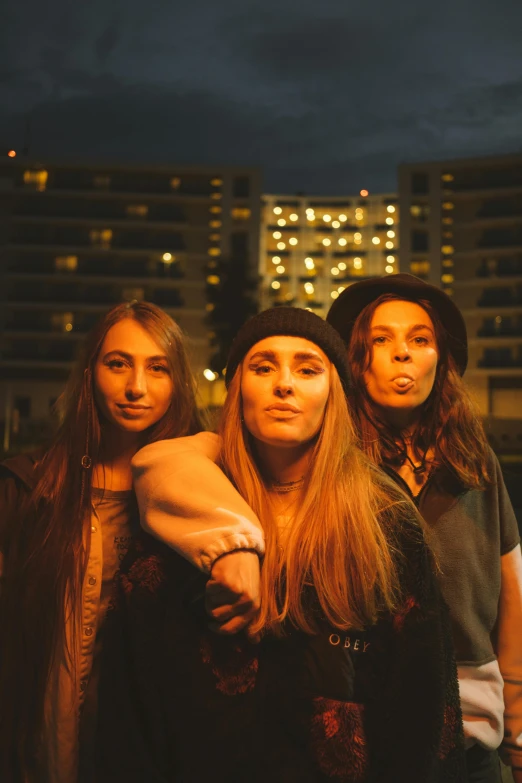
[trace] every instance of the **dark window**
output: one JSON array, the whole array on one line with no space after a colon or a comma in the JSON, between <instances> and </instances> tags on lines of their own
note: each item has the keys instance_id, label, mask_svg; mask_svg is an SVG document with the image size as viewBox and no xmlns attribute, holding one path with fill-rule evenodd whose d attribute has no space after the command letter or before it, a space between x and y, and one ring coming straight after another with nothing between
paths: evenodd
<instances>
[{"instance_id":1,"label":"dark window","mask_svg":"<svg viewBox=\"0 0 522 783\"><path fill-rule=\"evenodd\" d=\"M233 198L248 198L250 194L250 181L248 176L240 176L238 177L234 177L233 184Z\"/></svg>"},{"instance_id":2,"label":"dark window","mask_svg":"<svg viewBox=\"0 0 522 783\"><path fill-rule=\"evenodd\" d=\"M411 252L427 252L429 249L429 234L425 231L420 231L416 230L411 232Z\"/></svg>"},{"instance_id":3,"label":"dark window","mask_svg":"<svg viewBox=\"0 0 522 783\"><path fill-rule=\"evenodd\" d=\"M16 396L14 400L14 409L18 411L19 418L29 418L31 414L31 398L24 396Z\"/></svg>"},{"instance_id":4,"label":"dark window","mask_svg":"<svg viewBox=\"0 0 522 783\"><path fill-rule=\"evenodd\" d=\"M232 259L247 259L249 254L249 236L247 232L232 232L230 240L230 253Z\"/></svg>"},{"instance_id":5,"label":"dark window","mask_svg":"<svg viewBox=\"0 0 522 783\"><path fill-rule=\"evenodd\" d=\"M413 172L411 175L411 192L416 195L427 194L429 191L429 178L427 172Z\"/></svg>"}]
</instances>

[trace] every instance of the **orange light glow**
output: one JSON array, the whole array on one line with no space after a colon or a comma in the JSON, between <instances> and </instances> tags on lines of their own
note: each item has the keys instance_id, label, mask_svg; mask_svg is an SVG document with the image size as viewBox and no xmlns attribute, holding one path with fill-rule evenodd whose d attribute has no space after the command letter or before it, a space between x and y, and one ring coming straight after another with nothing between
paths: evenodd
<instances>
[{"instance_id":1,"label":"orange light glow","mask_svg":"<svg viewBox=\"0 0 522 783\"><path fill-rule=\"evenodd\" d=\"M369 195L369 191L365 189L364 189L360 191L360 196L363 197L367 197Z\"/></svg>"},{"instance_id":2,"label":"orange light glow","mask_svg":"<svg viewBox=\"0 0 522 783\"><path fill-rule=\"evenodd\" d=\"M16 157L16 153L17 154L15 150L9 150L7 154L8 154L8 157L12 158Z\"/></svg>"}]
</instances>

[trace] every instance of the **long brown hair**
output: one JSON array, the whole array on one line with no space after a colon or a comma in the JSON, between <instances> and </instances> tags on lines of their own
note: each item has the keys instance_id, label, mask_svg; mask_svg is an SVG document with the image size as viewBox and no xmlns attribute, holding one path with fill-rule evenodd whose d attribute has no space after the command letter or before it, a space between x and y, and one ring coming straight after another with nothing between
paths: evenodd
<instances>
[{"instance_id":1,"label":"long brown hair","mask_svg":"<svg viewBox=\"0 0 522 783\"><path fill-rule=\"evenodd\" d=\"M158 440L196 433L203 428L195 400L195 391L181 330L167 314L155 305L144 302L133 302L112 308L85 340L79 360L58 403L62 420L51 445L37 465L35 487L20 512L5 555L4 579L0 603L0 625L2 636L0 656L0 776L2 780L31 782L41 748L46 690L56 657L66 646L66 630L70 608L80 604L90 527L86 522L91 509L92 468L97 462L103 437L103 426L94 398L94 368L105 337L112 326L125 319L132 319L141 325L160 346L167 359L173 383L172 401L165 415L143 435L143 445Z\"/></svg>"},{"instance_id":2,"label":"long brown hair","mask_svg":"<svg viewBox=\"0 0 522 783\"><path fill-rule=\"evenodd\" d=\"M310 609L309 586L313 585L323 613L329 622L338 629L359 628L372 624L383 609L394 609L398 596L398 553L394 546L395 533L400 525L404 528L416 518L414 509L397 487L373 465L357 447L344 392L336 370L332 365L330 390L322 427L313 448L300 504L284 546L280 548L277 525L269 495L257 462L251 437L242 419L241 372L240 365L230 385L221 420L222 451L220 457L222 468L261 521L265 530L266 546L261 585L261 610L252 632L267 630L280 634L285 620L307 633L316 632L316 621Z\"/></svg>"},{"instance_id":3,"label":"long brown hair","mask_svg":"<svg viewBox=\"0 0 522 783\"><path fill-rule=\"evenodd\" d=\"M448 350L445 330L436 311L429 302L422 300L411 300L422 307L432 319L439 354L433 388L423 405L420 420L411 437L411 447L418 458L432 450L434 465L445 465L467 489L484 488L492 479L489 468L489 450L479 411L460 376L454 358ZM405 299L385 293L363 309L354 324L348 351L352 380L349 396L350 407L363 448L375 464L398 464L406 452L406 444L403 433L392 426L369 395L364 379L364 373L369 369L372 359L372 348L369 336L372 318L378 306L384 302Z\"/></svg>"}]
</instances>

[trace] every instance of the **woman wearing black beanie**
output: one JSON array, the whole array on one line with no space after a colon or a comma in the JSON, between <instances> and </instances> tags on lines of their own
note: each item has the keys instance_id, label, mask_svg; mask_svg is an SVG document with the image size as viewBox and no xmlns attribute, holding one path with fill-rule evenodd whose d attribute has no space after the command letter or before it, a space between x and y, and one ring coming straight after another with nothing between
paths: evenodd
<instances>
[{"instance_id":1,"label":"woman wearing black beanie","mask_svg":"<svg viewBox=\"0 0 522 783\"><path fill-rule=\"evenodd\" d=\"M222 443L218 464L261 521L267 540L261 575L261 608L252 629L262 640L253 646L244 635L226 638L208 631L202 599L206 579L169 547L143 534L122 566L114 608L108 622L100 695L99 780L198 782L208 778L222 782L337 783L440 783L464 780L461 720L449 631L414 506L357 448L346 400L348 377L344 345L333 328L307 311L285 308L259 314L241 329L231 350L227 370L228 395L220 428ZM184 494L175 477L155 473L154 452L149 446L137 459L136 490L142 512L153 530L155 516L169 515Z\"/></svg>"}]
</instances>

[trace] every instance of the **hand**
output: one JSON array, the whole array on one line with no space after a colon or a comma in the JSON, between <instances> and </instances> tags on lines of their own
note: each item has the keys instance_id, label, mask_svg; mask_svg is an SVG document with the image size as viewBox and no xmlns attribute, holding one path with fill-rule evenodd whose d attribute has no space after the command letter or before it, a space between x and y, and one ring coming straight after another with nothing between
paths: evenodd
<instances>
[{"instance_id":1,"label":"hand","mask_svg":"<svg viewBox=\"0 0 522 783\"><path fill-rule=\"evenodd\" d=\"M245 550L237 550L219 558L213 565L210 578L206 586L205 602L206 612L215 620L208 625L215 632L226 635L232 635L247 628L259 609L260 603L260 565L257 553Z\"/></svg>"}]
</instances>

